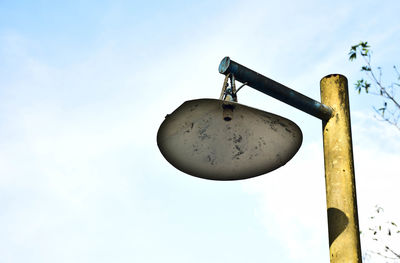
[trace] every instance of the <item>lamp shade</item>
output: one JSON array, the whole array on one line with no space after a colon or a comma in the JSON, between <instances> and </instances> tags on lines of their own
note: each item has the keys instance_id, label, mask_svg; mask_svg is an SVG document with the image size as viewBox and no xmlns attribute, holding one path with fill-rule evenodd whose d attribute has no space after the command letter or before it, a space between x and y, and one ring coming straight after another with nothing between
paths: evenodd
<instances>
[{"instance_id":1,"label":"lamp shade","mask_svg":"<svg viewBox=\"0 0 400 263\"><path fill-rule=\"evenodd\" d=\"M286 118L237 103L213 99L199 99L185 102L171 114L167 115L160 127L157 136L157 144L164 157L176 168L190 175L202 178L216 180L236 180L249 178L261 175L281 167L293 157L300 147L302 142L302 132L296 124Z\"/></svg>"}]
</instances>

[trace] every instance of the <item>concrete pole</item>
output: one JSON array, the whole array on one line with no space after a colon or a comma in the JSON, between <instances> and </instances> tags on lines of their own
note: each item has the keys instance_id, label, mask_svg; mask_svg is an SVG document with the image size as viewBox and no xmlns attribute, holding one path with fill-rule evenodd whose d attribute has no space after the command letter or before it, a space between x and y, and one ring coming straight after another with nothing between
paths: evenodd
<instances>
[{"instance_id":1,"label":"concrete pole","mask_svg":"<svg viewBox=\"0 0 400 263\"><path fill-rule=\"evenodd\" d=\"M348 83L346 77L342 75L334 74L325 77L320 81L321 97L321 102L333 109L333 116L327 121L323 121L323 136L324 156L326 187L328 222L330 253L330 263L357 263L362 262L357 207L355 179L353 157L348 90Z\"/></svg>"}]
</instances>

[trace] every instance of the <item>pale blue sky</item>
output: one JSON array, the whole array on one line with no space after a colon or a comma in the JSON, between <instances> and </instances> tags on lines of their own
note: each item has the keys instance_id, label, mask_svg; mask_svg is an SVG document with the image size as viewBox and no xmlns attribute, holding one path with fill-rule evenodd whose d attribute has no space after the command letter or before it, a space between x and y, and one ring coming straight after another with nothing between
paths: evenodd
<instances>
[{"instance_id":1,"label":"pale blue sky","mask_svg":"<svg viewBox=\"0 0 400 263\"><path fill-rule=\"evenodd\" d=\"M273 262L328 262L329 258L323 170L321 124L319 120L248 88L241 90L238 102L288 117L301 127L304 137L303 145L293 160L283 167L267 175L245 181L231 182L214 182L191 177L176 170L159 153L156 143L156 133L165 115L190 98L218 98L223 79L217 70L220 60L226 56L319 101L319 80L329 73L340 73L349 77L355 161L361 228L367 227L369 214L376 203L384 206L389 217L400 222L398 207L398 158L400 146L400 133L386 124L375 120L371 105L380 103L379 99L357 95L351 86L361 75L358 62L350 63L347 59L348 48L361 40L368 40L374 48L374 59L390 79L392 65L399 62L400 21L398 1L236 1L71 1L65 2L43 1L0 1L0 246L1 262L172 262L176 263ZM366 238L365 246L371 246Z\"/></svg>"}]
</instances>

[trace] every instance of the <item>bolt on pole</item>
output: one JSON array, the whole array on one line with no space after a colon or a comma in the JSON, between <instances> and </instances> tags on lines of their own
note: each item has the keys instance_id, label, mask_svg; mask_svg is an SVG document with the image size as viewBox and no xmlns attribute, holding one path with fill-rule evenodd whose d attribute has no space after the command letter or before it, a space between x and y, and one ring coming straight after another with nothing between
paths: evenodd
<instances>
[{"instance_id":1,"label":"bolt on pole","mask_svg":"<svg viewBox=\"0 0 400 263\"><path fill-rule=\"evenodd\" d=\"M335 263L344 262L349 263L362 262L357 207L355 179L353 157L349 102L348 89L348 83L346 77L342 75L334 74L323 77L320 83L321 97L321 102L333 109L333 116L327 121L323 121L323 138L327 207L329 238L330 258L330 262Z\"/></svg>"}]
</instances>

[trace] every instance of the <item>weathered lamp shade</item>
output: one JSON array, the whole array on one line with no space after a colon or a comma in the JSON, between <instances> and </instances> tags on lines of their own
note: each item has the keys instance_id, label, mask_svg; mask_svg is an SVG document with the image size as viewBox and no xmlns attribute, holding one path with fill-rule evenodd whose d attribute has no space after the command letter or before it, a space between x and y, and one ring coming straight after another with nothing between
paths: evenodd
<instances>
[{"instance_id":1,"label":"weathered lamp shade","mask_svg":"<svg viewBox=\"0 0 400 263\"><path fill-rule=\"evenodd\" d=\"M302 133L299 127L291 121L282 117L237 103L213 99L200 99L185 102L171 114L166 117L159 129L157 136L158 147L165 158L178 169L190 175L202 178L216 180L236 180L249 178L261 175L276 169L288 162L300 148L302 141Z\"/></svg>"}]
</instances>

